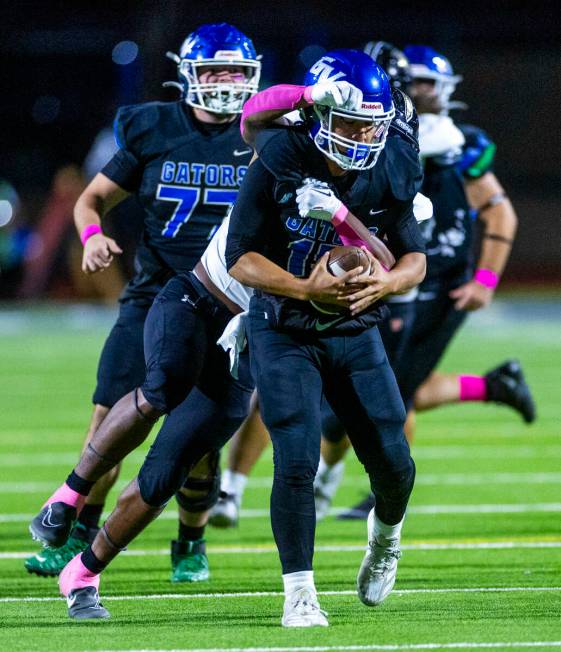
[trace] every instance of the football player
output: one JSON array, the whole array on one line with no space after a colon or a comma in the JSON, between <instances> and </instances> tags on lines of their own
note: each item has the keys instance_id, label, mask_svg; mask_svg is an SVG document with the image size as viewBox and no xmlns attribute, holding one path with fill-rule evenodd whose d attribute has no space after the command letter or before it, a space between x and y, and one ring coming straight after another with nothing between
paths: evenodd
<instances>
[{"instance_id":1,"label":"football player","mask_svg":"<svg viewBox=\"0 0 561 652\"><path fill-rule=\"evenodd\" d=\"M28 571L43 575L56 575L78 551L85 549L96 533L106 496L118 477L120 459L144 440L154 423L141 388L145 375L143 336L145 319L156 295L175 274L191 270L224 218L227 207L233 203L253 152L240 137L239 118L244 102L257 91L261 65L250 39L230 24L222 23L201 26L186 38L176 59L182 100L170 103L154 102L121 108L114 124L119 151L87 187L75 207L75 221L84 246L83 269L87 274L105 270L121 251L117 243L103 233L101 222L104 212L132 192L144 208L144 228L136 258L138 271L121 296L119 317L104 346L99 363L93 413L81 460L64 484L46 503L31 525L32 535L49 546L24 562ZM177 498L182 506L178 541L172 543L172 581L195 581L209 577L202 535L208 507L213 504L217 490L214 470L200 465ZM182 432L191 415L188 402L173 409L161 428L164 435ZM89 443L95 432L105 440L99 449ZM103 452L110 446L118 448L113 456ZM211 456L210 467L216 466L216 456ZM111 409L112 420L105 421ZM67 537L77 515L77 522Z\"/></svg>"},{"instance_id":2,"label":"football player","mask_svg":"<svg viewBox=\"0 0 561 652\"><path fill-rule=\"evenodd\" d=\"M311 68L302 87L293 88L293 104L313 103L321 82L344 80L360 92L349 90L342 106L334 106L333 94L308 112L308 125L267 130L257 136L258 158L249 168L232 212L225 256L232 277L256 290L249 307L248 341L263 420L273 440L275 468L271 501L272 526L282 565L285 599L282 624L287 627L327 626L327 619L317 600L312 568L315 522L313 482L317 469L321 432L320 402L323 392L345 425L359 458L367 470L377 502L368 522L368 546L357 580L358 597L370 607L382 603L395 582L403 517L414 480L414 466L403 430L405 411L376 326L387 310L376 301L390 293L404 291L420 283L425 273L424 243L413 213L413 200L422 179L417 153L400 138L386 138L395 111L388 78L380 67L361 51L338 50L327 53ZM347 222L355 220L387 237L398 264L389 272L368 252L370 269L359 267L335 278L326 270L329 249L341 242ZM334 304L345 309L339 317L327 319L315 310L310 300Z\"/></svg>"},{"instance_id":3,"label":"football player","mask_svg":"<svg viewBox=\"0 0 561 652\"><path fill-rule=\"evenodd\" d=\"M257 401L254 401L248 418L230 443L228 454L228 467L222 472L220 497L210 512L209 522L218 527L231 527L237 525L241 502L249 474L270 440L259 413ZM408 62L403 53L386 42L368 43L364 50L389 73L395 112L388 134L389 138L396 137L401 139L417 151L418 118L411 102L404 92L410 81ZM244 111L242 126L244 137L248 143L253 143L258 132L274 123L289 124L300 119L300 113L307 105L302 101L295 103L291 97L291 87L285 85L273 87L253 98ZM333 431L333 441L322 441L322 452L316 483L316 500L317 514L320 519L327 511L330 501L323 493L336 487L344 466L340 462L350 444L347 438L342 436L339 423L325 401L322 406L324 429L328 437ZM407 293L386 298L390 311L391 321L381 322L379 328L390 362L401 353L412 321L416 289ZM354 101L357 92L347 82L322 79L313 89L317 100L341 107ZM432 206L427 198L418 193L414 201L415 217L419 223L432 217ZM398 325L395 329L389 328L389 323Z\"/></svg>"},{"instance_id":4,"label":"football player","mask_svg":"<svg viewBox=\"0 0 561 652\"><path fill-rule=\"evenodd\" d=\"M450 109L464 106L449 99L462 77L455 74L447 58L428 46L408 46L404 52L410 63L411 83L408 90L419 114L419 140L425 175L422 190L433 201L434 217L425 230L427 241L427 274L416 297L414 326L404 342L405 350L393 365L409 414L406 431L411 442L414 430L414 412L462 401L489 401L511 406L529 424L535 419L535 406L518 361L508 360L482 376L438 373L434 371L448 345L470 311L482 309L490 303L508 258L517 227L517 218L511 203L492 169L496 146L483 131L471 125L456 125L448 115ZM334 448L324 447L327 461L323 470L327 481L316 483L321 506L329 505L342 470L337 464L341 458L341 450L348 446L340 437L340 425L330 422L332 438L339 443ZM366 518L375 499L369 496L340 518ZM478 218L483 228L481 249L476 265L472 254L474 217ZM330 467L337 472L331 483Z\"/></svg>"}]
</instances>

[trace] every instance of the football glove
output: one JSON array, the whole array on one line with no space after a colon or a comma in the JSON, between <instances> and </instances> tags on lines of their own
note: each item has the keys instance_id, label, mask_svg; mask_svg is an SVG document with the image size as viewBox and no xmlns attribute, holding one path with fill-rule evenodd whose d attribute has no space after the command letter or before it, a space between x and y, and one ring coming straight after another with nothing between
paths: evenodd
<instances>
[{"instance_id":1,"label":"football glove","mask_svg":"<svg viewBox=\"0 0 561 652\"><path fill-rule=\"evenodd\" d=\"M326 221L331 221L334 214L341 208L342 202L335 195L333 191L327 183L311 178L305 178L302 186L296 190L296 201L299 211L300 217L309 217Z\"/></svg>"},{"instance_id":2,"label":"football glove","mask_svg":"<svg viewBox=\"0 0 561 652\"><path fill-rule=\"evenodd\" d=\"M363 95L362 91L348 82L342 81L323 81L317 83L310 87L310 96L315 104L349 110L355 110L359 108L362 103Z\"/></svg>"}]
</instances>

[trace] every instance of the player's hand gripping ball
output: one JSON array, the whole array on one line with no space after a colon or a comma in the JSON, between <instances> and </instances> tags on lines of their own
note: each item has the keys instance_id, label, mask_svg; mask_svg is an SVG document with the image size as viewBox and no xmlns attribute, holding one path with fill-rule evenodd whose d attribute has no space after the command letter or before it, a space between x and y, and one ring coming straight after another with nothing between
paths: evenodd
<instances>
[{"instance_id":1,"label":"player's hand gripping ball","mask_svg":"<svg viewBox=\"0 0 561 652\"><path fill-rule=\"evenodd\" d=\"M370 274L370 260L366 254L361 248L353 246L337 246L330 250L327 265L327 270L334 276L338 277L342 276L347 272L361 266L363 269L362 274ZM336 305L311 301L315 309L324 314L339 314L347 312L347 307L340 307Z\"/></svg>"}]
</instances>

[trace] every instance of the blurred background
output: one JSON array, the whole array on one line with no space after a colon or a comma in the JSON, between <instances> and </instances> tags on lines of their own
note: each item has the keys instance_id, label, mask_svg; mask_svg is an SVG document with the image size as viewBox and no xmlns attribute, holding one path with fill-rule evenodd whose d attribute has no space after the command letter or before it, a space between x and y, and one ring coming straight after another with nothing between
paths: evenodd
<instances>
[{"instance_id":1,"label":"blurred background","mask_svg":"<svg viewBox=\"0 0 561 652\"><path fill-rule=\"evenodd\" d=\"M401 47L408 43L430 44L450 58L456 72L465 76L453 98L467 102L470 109L456 119L483 127L497 144L496 173L512 199L520 219L519 235L501 287L538 284L551 287L561 276L561 237L559 227L561 196L559 107L561 103L561 31L556 2L454 2L440 3L368 2L219 2L161 0L102 2L75 0L71 2L3 2L0 7L1 100L0 105L0 299L114 299L131 270L130 253L111 273L111 278L84 277L79 270L81 247L72 225L72 207L84 184L100 169L113 152L112 119L119 105L150 100L174 100L178 91L162 88L162 81L175 79L175 65L164 56L167 50L177 52L184 37L201 23L226 20L247 33L263 57L262 85L300 81L306 68L326 50L336 47L362 47L367 40L385 39ZM132 252L139 225L119 224L118 211L109 218L110 230L128 252Z\"/></svg>"}]
</instances>

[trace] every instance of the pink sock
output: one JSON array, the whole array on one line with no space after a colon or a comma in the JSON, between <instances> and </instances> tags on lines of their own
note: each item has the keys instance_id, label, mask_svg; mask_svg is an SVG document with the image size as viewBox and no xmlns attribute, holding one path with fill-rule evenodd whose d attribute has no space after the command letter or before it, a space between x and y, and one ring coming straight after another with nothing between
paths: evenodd
<instances>
[{"instance_id":1,"label":"pink sock","mask_svg":"<svg viewBox=\"0 0 561 652\"><path fill-rule=\"evenodd\" d=\"M485 401L487 396L486 380L485 377L479 376L459 375L460 393L460 401Z\"/></svg>"},{"instance_id":2,"label":"pink sock","mask_svg":"<svg viewBox=\"0 0 561 652\"><path fill-rule=\"evenodd\" d=\"M65 483L58 488L46 502L44 506L56 502L62 502L76 508L79 513L85 502L86 497L72 489Z\"/></svg>"},{"instance_id":3,"label":"pink sock","mask_svg":"<svg viewBox=\"0 0 561 652\"><path fill-rule=\"evenodd\" d=\"M85 567L81 560L82 552L73 558L64 568L60 574L59 579L59 587L62 595L67 596L73 590L93 586L98 590L100 582L100 574L95 575Z\"/></svg>"}]
</instances>

